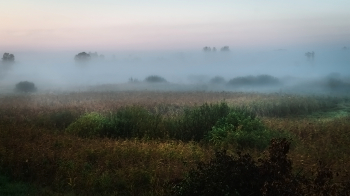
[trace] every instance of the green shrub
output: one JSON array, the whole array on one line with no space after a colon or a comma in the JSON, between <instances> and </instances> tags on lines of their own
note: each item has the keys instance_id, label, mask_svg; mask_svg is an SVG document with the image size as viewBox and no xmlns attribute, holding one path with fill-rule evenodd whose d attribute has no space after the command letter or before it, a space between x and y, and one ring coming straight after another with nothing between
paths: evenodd
<instances>
[{"instance_id":1,"label":"green shrub","mask_svg":"<svg viewBox=\"0 0 350 196\"><path fill-rule=\"evenodd\" d=\"M269 130L263 125L261 121L248 113L244 111L235 109L226 116L220 119L217 122L212 128L210 132L208 133L207 138L209 142L217 146L226 146L230 144L235 144L239 146L237 147L244 148L248 147L251 148L264 149L268 146L269 142L272 138L281 137L290 137L290 134Z\"/></svg>"},{"instance_id":2,"label":"green shrub","mask_svg":"<svg viewBox=\"0 0 350 196\"><path fill-rule=\"evenodd\" d=\"M162 119L160 115L156 114L152 114L145 109L141 107L137 106L133 106L129 107L126 107L112 114L108 118L109 122L107 128L104 130L103 135L108 137L117 138L145 138L143 137L150 138L160 138L165 137L165 134L159 131L158 126L161 122Z\"/></svg>"},{"instance_id":3,"label":"green shrub","mask_svg":"<svg viewBox=\"0 0 350 196\"><path fill-rule=\"evenodd\" d=\"M108 121L106 117L105 117L100 114L94 112L92 113L88 113L84 115L79 118L74 122L67 127L66 131L73 134L78 136L91 138L92 137L101 136L106 128L107 124L108 126Z\"/></svg>"},{"instance_id":4,"label":"green shrub","mask_svg":"<svg viewBox=\"0 0 350 196\"><path fill-rule=\"evenodd\" d=\"M191 141L189 140L199 141L203 139L208 133L216 123L218 120L224 117L229 114L230 110L228 104L223 102L219 104L208 104L206 103L201 106L193 108L186 108L183 115L173 123L169 130L171 137L185 141Z\"/></svg>"},{"instance_id":5,"label":"green shrub","mask_svg":"<svg viewBox=\"0 0 350 196\"><path fill-rule=\"evenodd\" d=\"M27 93L30 92L34 92L38 89L35 86L35 84L31 82L26 81L22 81L18 83L17 82L15 89L15 90L19 92L23 92Z\"/></svg>"}]
</instances>

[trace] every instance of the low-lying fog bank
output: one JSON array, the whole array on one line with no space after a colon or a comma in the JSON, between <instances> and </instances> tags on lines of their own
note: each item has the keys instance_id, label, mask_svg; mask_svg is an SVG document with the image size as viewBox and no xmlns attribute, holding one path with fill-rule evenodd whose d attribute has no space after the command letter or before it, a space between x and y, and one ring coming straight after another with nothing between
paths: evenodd
<instances>
[{"instance_id":1,"label":"low-lying fog bank","mask_svg":"<svg viewBox=\"0 0 350 196\"><path fill-rule=\"evenodd\" d=\"M350 77L334 77L334 74L330 76L310 79L291 77L279 78L267 75L247 76L237 77L227 80L222 77L218 76L212 78L208 81L202 81L194 83L174 83L166 81L147 81L148 76L145 80L140 81L135 79L131 79L127 82L121 83L92 84L59 85L43 83L35 83L35 90L22 91L18 89L18 84L2 84L0 87L0 94L4 95L7 94L40 93L57 93L91 91L99 92L106 91L187 91L221 91L244 92L279 93L308 94L337 95L350 95Z\"/></svg>"},{"instance_id":2,"label":"low-lying fog bank","mask_svg":"<svg viewBox=\"0 0 350 196\"><path fill-rule=\"evenodd\" d=\"M46 54L20 53L16 56L16 61L10 64L1 62L0 67L0 94L15 93L16 85L22 81L28 81L34 83L36 88L36 93L57 93L67 91L85 91L89 90L98 91L143 90L184 91L242 91L292 93L333 94L347 94L350 90L350 51L338 49L328 50L315 50L312 57L306 55L309 50L305 49L293 50L247 51L232 50L227 52L160 52L148 53L144 52L116 53L105 53L102 58L93 59L87 62L74 62L74 53Z\"/></svg>"}]
</instances>

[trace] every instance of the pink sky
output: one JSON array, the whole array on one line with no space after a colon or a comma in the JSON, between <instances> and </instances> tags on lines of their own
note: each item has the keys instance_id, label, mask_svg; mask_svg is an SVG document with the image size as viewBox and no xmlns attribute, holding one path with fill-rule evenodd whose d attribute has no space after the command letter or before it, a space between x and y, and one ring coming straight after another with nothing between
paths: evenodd
<instances>
[{"instance_id":1,"label":"pink sky","mask_svg":"<svg viewBox=\"0 0 350 196\"><path fill-rule=\"evenodd\" d=\"M226 45L233 47L284 47L308 44L339 44L350 45L350 1L337 0L331 1L319 1L311 0L306 2L300 0L284 2L273 0L264 2L251 0L245 1L230 1L220 0L216 1L202 0L196 0L189 2L182 0L157 1L153 0L145 1L139 0L119 2L108 0L72 1L53 1L35 0L31 1L19 0L13 0L2 4L0 8L0 51L9 50L110 50L139 49L143 50L172 49L199 49L206 45L219 47Z\"/></svg>"}]
</instances>

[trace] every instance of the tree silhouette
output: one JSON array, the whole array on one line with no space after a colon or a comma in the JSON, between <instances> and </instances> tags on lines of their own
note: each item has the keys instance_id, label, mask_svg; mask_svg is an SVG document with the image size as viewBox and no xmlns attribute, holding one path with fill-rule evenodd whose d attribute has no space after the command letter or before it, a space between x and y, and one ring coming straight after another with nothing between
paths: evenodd
<instances>
[{"instance_id":1,"label":"tree silhouette","mask_svg":"<svg viewBox=\"0 0 350 196\"><path fill-rule=\"evenodd\" d=\"M309 60L313 60L315 55L315 53L313 52L309 52L305 53L305 55Z\"/></svg>"},{"instance_id":2,"label":"tree silhouette","mask_svg":"<svg viewBox=\"0 0 350 196\"><path fill-rule=\"evenodd\" d=\"M92 52L87 53L89 54L91 58L98 58L98 56L99 56L97 52L92 53Z\"/></svg>"},{"instance_id":3,"label":"tree silhouette","mask_svg":"<svg viewBox=\"0 0 350 196\"><path fill-rule=\"evenodd\" d=\"M220 51L230 51L229 46L225 46L221 48Z\"/></svg>"},{"instance_id":4,"label":"tree silhouette","mask_svg":"<svg viewBox=\"0 0 350 196\"><path fill-rule=\"evenodd\" d=\"M211 48L207 46L206 45L203 49L204 52L210 52L211 50Z\"/></svg>"},{"instance_id":5,"label":"tree silhouette","mask_svg":"<svg viewBox=\"0 0 350 196\"><path fill-rule=\"evenodd\" d=\"M76 60L74 61L81 62L86 62L90 60L91 58L90 54L89 54L85 52L80 52L82 53L77 54L74 59Z\"/></svg>"},{"instance_id":6,"label":"tree silhouette","mask_svg":"<svg viewBox=\"0 0 350 196\"><path fill-rule=\"evenodd\" d=\"M15 60L15 58L13 54L8 53L4 53L3 56L2 61L5 62L14 62Z\"/></svg>"}]
</instances>

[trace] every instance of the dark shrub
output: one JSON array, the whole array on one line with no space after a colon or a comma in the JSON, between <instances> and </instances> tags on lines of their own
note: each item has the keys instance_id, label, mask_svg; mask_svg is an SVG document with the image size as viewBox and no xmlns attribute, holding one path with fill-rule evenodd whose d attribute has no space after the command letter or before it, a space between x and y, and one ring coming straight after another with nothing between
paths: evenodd
<instances>
[{"instance_id":1,"label":"dark shrub","mask_svg":"<svg viewBox=\"0 0 350 196\"><path fill-rule=\"evenodd\" d=\"M242 155L238 152L238 158L226 154L226 151L217 152L212 160L206 164L202 162L198 164L197 169L193 169L186 178L173 189L174 195L182 196L197 195L207 196L212 195L220 196L231 195L302 195L300 187L301 185L297 177L293 176L292 172L291 161L286 157L289 150L290 143L284 139L282 140L272 140L269 152L269 156L265 159L261 159L257 162L248 154Z\"/></svg>"},{"instance_id":2,"label":"dark shrub","mask_svg":"<svg viewBox=\"0 0 350 196\"><path fill-rule=\"evenodd\" d=\"M64 111L59 111L47 114L47 113L42 114L35 118L36 125L41 127L45 127L49 129L55 128L58 130L62 130L66 129L69 125L75 121L80 117L79 114L68 110L62 110Z\"/></svg>"},{"instance_id":3,"label":"dark shrub","mask_svg":"<svg viewBox=\"0 0 350 196\"><path fill-rule=\"evenodd\" d=\"M146 78L145 79L146 82L155 83L162 83L167 82L166 79L165 79L162 77L156 75L153 75L149 76Z\"/></svg>"},{"instance_id":4,"label":"dark shrub","mask_svg":"<svg viewBox=\"0 0 350 196\"><path fill-rule=\"evenodd\" d=\"M272 139L268 151L268 157L261 158L256 161L248 154L243 155L238 152L236 157L229 155L224 151L216 152L215 157L208 163L199 162L197 168L191 170L187 176L179 183L172 188L172 195L177 196L190 196L194 195L209 196L213 195L220 196L235 195L233 196L246 195L264 196L281 195L289 196L302 195L350 195L350 187L348 181L340 182L333 182L333 172L327 167L320 165L313 176L307 176L300 172L294 173L292 167L292 161L287 157L290 147L290 142L285 139Z\"/></svg>"},{"instance_id":5,"label":"dark shrub","mask_svg":"<svg viewBox=\"0 0 350 196\"><path fill-rule=\"evenodd\" d=\"M251 85L255 83L255 77L253 76L247 76L245 77L237 77L230 80L229 80L228 84L231 85L235 85L239 86L244 85Z\"/></svg>"},{"instance_id":6,"label":"dark shrub","mask_svg":"<svg viewBox=\"0 0 350 196\"><path fill-rule=\"evenodd\" d=\"M18 83L17 82L15 89L15 90L19 92L23 92L27 93L30 92L34 92L38 89L35 86L35 84L31 82L26 81L22 81Z\"/></svg>"},{"instance_id":7,"label":"dark shrub","mask_svg":"<svg viewBox=\"0 0 350 196\"><path fill-rule=\"evenodd\" d=\"M191 141L189 140L199 141L203 139L208 133L216 123L218 120L228 115L230 111L229 106L225 102L218 104L208 104L206 103L199 107L192 108L188 108L184 110L184 114L174 123L172 127L169 128L171 137L185 141Z\"/></svg>"},{"instance_id":8,"label":"dark shrub","mask_svg":"<svg viewBox=\"0 0 350 196\"><path fill-rule=\"evenodd\" d=\"M350 85L344 82L340 79L336 78L329 78L327 83L329 88L332 90L340 90L345 88L349 88L350 86Z\"/></svg>"},{"instance_id":9,"label":"dark shrub","mask_svg":"<svg viewBox=\"0 0 350 196\"><path fill-rule=\"evenodd\" d=\"M259 169L250 155L239 155L237 159L231 156L227 155L225 151L220 152L216 152L215 157L210 162L206 164L202 162L198 164L196 169L191 170L186 178L179 184L173 188L173 195L178 196L189 196L193 195L210 196L214 195L218 196L235 195L233 196L246 195L260 195L260 189L263 185L259 177Z\"/></svg>"},{"instance_id":10,"label":"dark shrub","mask_svg":"<svg viewBox=\"0 0 350 196\"><path fill-rule=\"evenodd\" d=\"M85 114L69 125L66 129L67 132L83 137L89 137L87 138L96 137L121 138L163 138L168 135L162 129L158 129L159 124L162 122L161 116L157 114L153 114L149 112L145 109L141 107L137 106L131 106L123 108L116 112L108 115L103 115L94 112ZM66 122L70 121L75 116L72 116L67 119L63 118L62 114L54 118L59 122L61 127L66 126Z\"/></svg>"},{"instance_id":11,"label":"dark shrub","mask_svg":"<svg viewBox=\"0 0 350 196\"><path fill-rule=\"evenodd\" d=\"M256 77L256 81L257 85L276 85L280 83L279 79L275 77L268 75L259 75Z\"/></svg>"},{"instance_id":12,"label":"dark shrub","mask_svg":"<svg viewBox=\"0 0 350 196\"><path fill-rule=\"evenodd\" d=\"M3 56L2 61L6 63L11 63L15 61L15 56L12 54L8 53L4 53Z\"/></svg>"},{"instance_id":13,"label":"dark shrub","mask_svg":"<svg viewBox=\"0 0 350 196\"><path fill-rule=\"evenodd\" d=\"M164 134L159 131L158 126L161 122L162 119L160 115L152 114L145 109L141 107L137 106L132 106L130 107L126 107L122 109L115 113L111 114L108 118L109 123L106 129L104 130L103 135L104 136L115 138L141 138L145 137L150 138L159 138L164 137Z\"/></svg>"},{"instance_id":14,"label":"dark shrub","mask_svg":"<svg viewBox=\"0 0 350 196\"><path fill-rule=\"evenodd\" d=\"M85 52L82 52L76 55L75 56L74 58L76 62L86 62L90 60L91 59L91 55Z\"/></svg>"},{"instance_id":15,"label":"dark shrub","mask_svg":"<svg viewBox=\"0 0 350 196\"><path fill-rule=\"evenodd\" d=\"M52 124L54 126L59 129L64 129L66 128L73 122L77 119L77 115L70 111L61 111L56 113L55 113L51 115L49 120Z\"/></svg>"}]
</instances>

